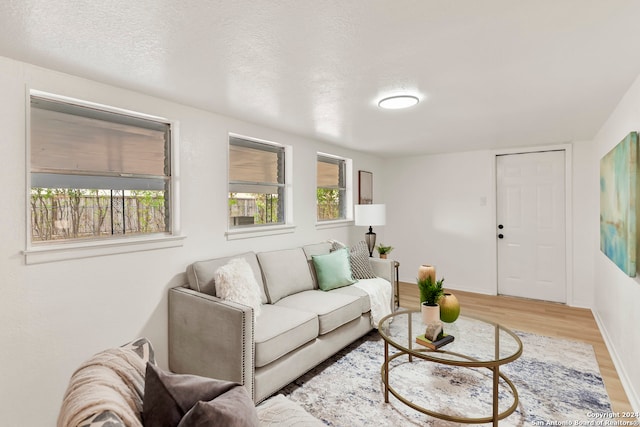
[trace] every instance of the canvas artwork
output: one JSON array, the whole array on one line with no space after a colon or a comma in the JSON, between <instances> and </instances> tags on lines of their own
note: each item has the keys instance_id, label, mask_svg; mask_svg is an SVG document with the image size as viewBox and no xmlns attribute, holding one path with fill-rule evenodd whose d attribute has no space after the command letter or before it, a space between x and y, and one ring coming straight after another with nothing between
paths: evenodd
<instances>
[{"instance_id":1,"label":"canvas artwork","mask_svg":"<svg viewBox=\"0 0 640 427\"><path fill-rule=\"evenodd\" d=\"M601 159L600 166L600 247L602 252L627 274L633 278L636 274L636 254L637 240L636 229L637 175L638 135L635 131L628 135L615 147Z\"/></svg>"},{"instance_id":2,"label":"canvas artwork","mask_svg":"<svg viewBox=\"0 0 640 427\"><path fill-rule=\"evenodd\" d=\"M359 171L359 204L373 204L373 173L366 171Z\"/></svg>"}]
</instances>

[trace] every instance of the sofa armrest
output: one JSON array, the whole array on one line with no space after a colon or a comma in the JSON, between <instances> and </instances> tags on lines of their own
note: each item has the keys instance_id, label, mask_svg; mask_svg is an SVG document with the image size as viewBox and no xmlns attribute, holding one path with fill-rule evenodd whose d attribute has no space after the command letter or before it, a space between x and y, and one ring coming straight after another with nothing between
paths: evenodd
<instances>
[{"instance_id":1,"label":"sofa armrest","mask_svg":"<svg viewBox=\"0 0 640 427\"><path fill-rule=\"evenodd\" d=\"M370 257L369 259L374 273L377 276L385 279L390 282L392 291L390 303L392 312L394 311L396 306L398 293L396 278L395 261L390 259L386 259L374 258Z\"/></svg>"},{"instance_id":2,"label":"sofa armrest","mask_svg":"<svg viewBox=\"0 0 640 427\"><path fill-rule=\"evenodd\" d=\"M379 277L383 278L393 284L395 283L395 275L394 260L389 259L385 259L375 258L370 257L369 260L373 270L374 274Z\"/></svg>"},{"instance_id":3,"label":"sofa armrest","mask_svg":"<svg viewBox=\"0 0 640 427\"><path fill-rule=\"evenodd\" d=\"M250 307L227 301L183 287L169 289L169 369L174 372L190 374L237 382L245 386L254 399L254 335L253 312Z\"/></svg>"}]
</instances>

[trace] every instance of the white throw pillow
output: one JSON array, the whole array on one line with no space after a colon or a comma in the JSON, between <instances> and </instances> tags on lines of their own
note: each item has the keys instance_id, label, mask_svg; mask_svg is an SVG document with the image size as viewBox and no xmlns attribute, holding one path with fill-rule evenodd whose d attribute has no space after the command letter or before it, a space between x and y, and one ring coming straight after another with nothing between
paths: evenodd
<instances>
[{"instance_id":1,"label":"white throw pillow","mask_svg":"<svg viewBox=\"0 0 640 427\"><path fill-rule=\"evenodd\" d=\"M255 278L252 268L246 260L242 258L234 258L223 266L218 268L215 273L215 282L216 294L219 298L245 305L253 308L254 318L260 314L261 310L261 295L259 285Z\"/></svg>"}]
</instances>

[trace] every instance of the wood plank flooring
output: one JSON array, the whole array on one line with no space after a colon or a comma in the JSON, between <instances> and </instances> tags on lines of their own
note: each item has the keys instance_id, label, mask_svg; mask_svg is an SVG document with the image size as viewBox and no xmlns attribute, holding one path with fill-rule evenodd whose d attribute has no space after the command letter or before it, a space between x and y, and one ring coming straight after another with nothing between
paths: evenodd
<instances>
[{"instance_id":1,"label":"wood plank flooring","mask_svg":"<svg viewBox=\"0 0 640 427\"><path fill-rule=\"evenodd\" d=\"M483 317L502 324L510 328L542 335L555 337L584 342L593 346L594 350L605 385L613 407L614 412L633 411L591 311L587 309L571 307L561 304L504 296L491 296L459 291L451 291L460 301L462 313ZM401 307L415 309L419 308L419 292L416 284L400 282L399 290Z\"/></svg>"}]
</instances>

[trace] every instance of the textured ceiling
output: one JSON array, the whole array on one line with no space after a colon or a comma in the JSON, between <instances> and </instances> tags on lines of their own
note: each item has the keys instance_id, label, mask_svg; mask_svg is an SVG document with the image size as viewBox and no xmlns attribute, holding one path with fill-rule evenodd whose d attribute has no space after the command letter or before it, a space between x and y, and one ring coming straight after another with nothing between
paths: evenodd
<instances>
[{"instance_id":1,"label":"textured ceiling","mask_svg":"<svg viewBox=\"0 0 640 427\"><path fill-rule=\"evenodd\" d=\"M607 0L459 0L455 1L431 0L400 1L360 0L219 1L131 0L3 0L0 4L0 55L118 86L128 88L282 130L382 155L402 155L561 143L592 138L640 72L639 1ZM404 91L415 93L423 100L410 110L384 111L375 106L379 98Z\"/></svg>"}]
</instances>

